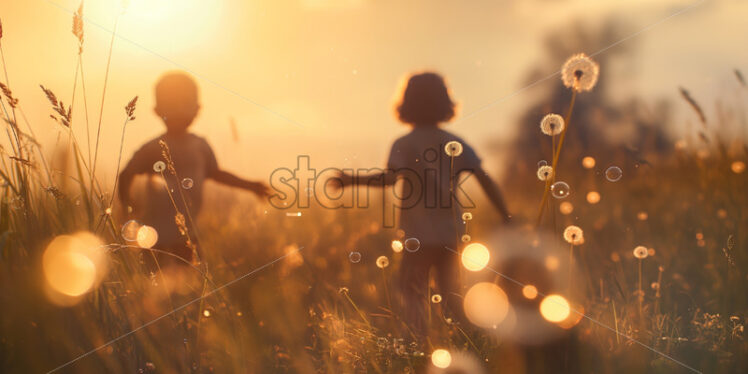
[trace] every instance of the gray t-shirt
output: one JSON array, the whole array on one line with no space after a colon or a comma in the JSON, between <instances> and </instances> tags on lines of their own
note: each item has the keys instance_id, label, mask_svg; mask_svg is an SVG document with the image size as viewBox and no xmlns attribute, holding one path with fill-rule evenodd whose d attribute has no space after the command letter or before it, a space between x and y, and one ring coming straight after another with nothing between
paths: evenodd
<instances>
[{"instance_id":1,"label":"gray t-shirt","mask_svg":"<svg viewBox=\"0 0 748 374\"><path fill-rule=\"evenodd\" d=\"M411 132L396 140L393 144L387 167L394 170L398 176L395 195L399 199L400 213L399 227L405 232L406 238L415 237L425 246L449 246L454 249L457 244L458 234L462 234L462 208L450 198L450 179L455 187L455 194L459 198L463 192L456 187L468 177L464 173L476 173L481 167L481 161L473 149L459 137L437 127L415 127ZM463 147L463 153L453 158L445 153L444 146L451 141L458 141Z\"/></svg>"},{"instance_id":2,"label":"gray t-shirt","mask_svg":"<svg viewBox=\"0 0 748 374\"><path fill-rule=\"evenodd\" d=\"M159 235L159 245L164 246L175 244L184 241L175 222L176 211L166 189L170 189L174 201L182 214L187 217L187 208L195 219L202 206L202 194L205 180L210 177L219 169L214 153L206 140L193 134L188 133L180 136L172 136L165 134L151 140L136 151L127 166L134 174L148 174L148 179L145 191L145 206L139 207L140 215L139 220L144 224L154 227ZM163 173L167 184L160 174L155 172L153 168L155 161L165 161L159 141L164 140L168 146L179 180L169 172L168 167ZM183 203L180 194L180 188L187 206Z\"/></svg>"}]
</instances>

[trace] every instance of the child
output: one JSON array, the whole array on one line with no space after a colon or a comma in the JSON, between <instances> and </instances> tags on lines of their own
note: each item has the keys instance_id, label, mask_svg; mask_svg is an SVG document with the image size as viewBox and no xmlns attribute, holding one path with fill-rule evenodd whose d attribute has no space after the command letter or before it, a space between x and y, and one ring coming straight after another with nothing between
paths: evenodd
<instances>
[{"instance_id":1,"label":"child","mask_svg":"<svg viewBox=\"0 0 748 374\"><path fill-rule=\"evenodd\" d=\"M426 330L424 318L427 296L429 270L433 267L436 271L436 282L447 309L458 318L463 317L459 286L459 257L448 249L457 250L458 239L462 225L459 204L450 192L460 179L460 174L466 172L474 174L483 190L507 223L510 218L498 187L481 167L481 161L472 148L460 138L440 128L439 124L450 120L454 115L454 106L443 78L437 74L427 72L410 76L396 111L400 121L411 126L412 131L396 140L392 146L386 171L380 174L364 176L341 174L338 183L344 185L367 185L379 183L383 186L392 185L398 180L403 180L400 196L408 195L401 202L399 227L405 232L405 238L417 238L421 247L415 252L404 251L400 271L400 287L403 297L406 321L422 336ZM451 157L445 153L445 144L451 141L458 141L464 149L459 156Z\"/></svg>"},{"instance_id":2,"label":"child","mask_svg":"<svg viewBox=\"0 0 748 374\"><path fill-rule=\"evenodd\" d=\"M189 132L188 128L193 122L199 111L198 88L193 79L184 73L178 72L170 72L161 77L155 88L156 105L154 109L157 115L162 118L166 127L166 133L155 138L143 145L134 155L120 174L119 198L125 208L132 206L129 191L135 175L148 174L149 178L145 193L146 203L141 207L135 207L134 215L144 224L154 227L158 234L158 241L154 248L168 251L188 261L192 260L193 252L185 237L181 234L175 220L176 211L174 203L185 217L197 216L201 208L204 183L206 179L212 179L217 182L251 191L263 198L267 196L269 190L265 184L242 179L227 171L220 169L213 152L206 140ZM161 161L166 163L159 141L164 141L168 147L179 180L167 169L163 171L164 178L154 168L154 163ZM194 245L196 238L188 217L186 224ZM183 202L178 188L185 197L186 207ZM173 202L166 189L172 190ZM164 261L172 256L164 256Z\"/></svg>"}]
</instances>

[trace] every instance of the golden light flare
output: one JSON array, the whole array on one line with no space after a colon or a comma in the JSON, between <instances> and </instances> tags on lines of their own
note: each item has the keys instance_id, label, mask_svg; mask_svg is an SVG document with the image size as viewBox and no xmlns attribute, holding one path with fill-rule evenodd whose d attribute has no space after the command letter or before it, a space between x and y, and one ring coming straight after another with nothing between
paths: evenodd
<instances>
[{"instance_id":1,"label":"golden light flare","mask_svg":"<svg viewBox=\"0 0 748 374\"><path fill-rule=\"evenodd\" d=\"M559 206L559 210L561 214L565 215L569 215L573 212L574 208L573 204L569 202L562 202Z\"/></svg>"},{"instance_id":2,"label":"golden light flare","mask_svg":"<svg viewBox=\"0 0 748 374\"><path fill-rule=\"evenodd\" d=\"M601 197L599 193L596 191L591 191L586 195L586 199L588 203L592 204L596 204L600 201Z\"/></svg>"},{"instance_id":3,"label":"golden light flare","mask_svg":"<svg viewBox=\"0 0 748 374\"><path fill-rule=\"evenodd\" d=\"M472 286L467 292L464 297L463 306L467 319L476 326L484 328L494 328L502 322L507 316L509 309L509 304L507 295L498 285L488 282L481 282Z\"/></svg>"},{"instance_id":4,"label":"golden light flare","mask_svg":"<svg viewBox=\"0 0 748 374\"><path fill-rule=\"evenodd\" d=\"M393 252L398 253L402 252L403 248L403 243L399 240L393 240L391 244L391 249L392 247Z\"/></svg>"},{"instance_id":5,"label":"golden light flare","mask_svg":"<svg viewBox=\"0 0 748 374\"><path fill-rule=\"evenodd\" d=\"M582 159L582 164L585 169L590 169L594 168L596 164L596 160L593 157L587 156Z\"/></svg>"},{"instance_id":6,"label":"golden light flare","mask_svg":"<svg viewBox=\"0 0 748 374\"><path fill-rule=\"evenodd\" d=\"M106 269L105 258L106 252L103 248L103 244L99 238L89 232L81 232L71 235L61 235L54 238L47 246L42 258L42 265L44 276L51 290L61 295L69 297L78 297L88 292L102 279Z\"/></svg>"},{"instance_id":7,"label":"golden light flare","mask_svg":"<svg viewBox=\"0 0 748 374\"><path fill-rule=\"evenodd\" d=\"M536 298L538 294L537 288L535 286L531 285L525 285L522 289L522 293L525 298L532 300Z\"/></svg>"},{"instance_id":8,"label":"golden light flare","mask_svg":"<svg viewBox=\"0 0 748 374\"><path fill-rule=\"evenodd\" d=\"M555 294L546 297L541 301L539 309L541 314L546 321L557 323L563 321L568 318L571 310L569 303L563 296Z\"/></svg>"},{"instance_id":9,"label":"golden light flare","mask_svg":"<svg viewBox=\"0 0 748 374\"><path fill-rule=\"evenodd\" d=\"M740 161L734 161L731 165L731 169L735 174L739 174L744 172L746 168L746 164L744 162Z\"/></svg>"},{"instance_id":10,"label":"golden light flare","mask_svg":"<svg viewBox=\"0 0 748 374\"><path fill-rule=\"evenodd\" d=\"M470 243L463 250L461 257L462 264L467 270L475 272L482 270L486 267L490 259L490 253L485 245L478 243Z\"/></svg>"},{"instance_id":11,"label":"golden light flare","mask_svg":"<svg viewBox=\"0 0 748 374\"><path fill-rule=\"evenodd\" d=\"M144 248L152 248L158 241L158 233L155 228L150 226L144 225L138 229L136 239L138 246Z\"/></svg>"},{"instance_id":12,"label":"golden light flare","mask_svg":"<svg viewBox=\"0 0 748 374\"><path fill-rule=\"evenodd\" d=\"M585 309L581 304L572 303L574 310L570 312L568 316L563 320L557 323L558 326L564 329L569 329L577 325L581 320L583 318ZM571 311L571 305L570 308Z\"/></svg>"},{"instance_id":13,"label":"golden light flare","mask_svg":"<svg viewBox=\"0 0 748 374\"><path fill-rule=\"evenodd\" d=\"M437 349L432 352L431 359L433 365L438 368L444 369L450 366L452 360L450 352L444 349Z\"/></svg>"}]
</instances>

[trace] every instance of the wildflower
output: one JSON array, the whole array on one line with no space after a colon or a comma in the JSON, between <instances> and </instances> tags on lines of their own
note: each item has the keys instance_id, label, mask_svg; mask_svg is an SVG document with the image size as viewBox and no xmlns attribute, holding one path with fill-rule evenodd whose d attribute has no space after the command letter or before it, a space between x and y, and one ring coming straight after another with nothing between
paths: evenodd
<instances>
[{"instance_id":1,"label":"wildflower","mask_svg":"<svg viewBox=\"0 0 748 374\"><path fill-rule=\"evenodd\" d=\"M562 80L565 86L578 92L589 91L593 88L597 82L599 74L599 65L584 54L580 53L572 56L565 62L561 70Z\"/></svg>"},{"instance_id":2,"label":"wildflower","mask_svg":"<svg viewBox=\"0 0 748 374\"><path fill-rule=\"evenodd\" d=\"M574 225L570 225L564 230L563 237L567 242L573 245L578 245L583 244L584 241L582 229Z\"/></svg>"},{"instance_id":3,"label":"wildflower","mask_svg":"<svg viewBox=\"0 0 748 374\"><path fill-rule=\"evenodd\" d=\"M448 156L452 157L456 157L461 155L463 151L463 147L461 143L457 141L451 141L445 144L445 152Z\"/></svg>"},{"instance_id":4,"label":"wildflower","mask_svg":"<svg viewBox=\"0 0 748 374\"><path fill-rule=\"evenodd\" d=\"M642 246L637 246L633 251L634 257L638 259L643 259L647 257L648 255L648 250L646 247Z\"/></svg>"},{"instance_id":5,"label":"wildflower","mask_svg":"<svg viewBox=\"0 0 748 374\"><path fill-rule=\"evenodd\" d=\"M563 117L557 114L547 114L541 121L540 126L541 130L545 135L552 136L558 135L563 131L565 127L565 123Z\"/></svg>"},{"instance_id":6,"label":"wildflower","mask_svg":"<svg viewBox=\"0 0 748 374\"><path fill-rule=\"evenodd\" d=\"M538 168L537 172L537 176L539 180L544 181L548 180L553 174L553 170L552 166L545 165Z\"/></svg>"},{"instance_id":7,"label":"wildflower","mask_svg":"<svg viewBox=\"0 0 748 374\"><path fill-rule=\"evenodd\" d=\"M388 267L389 263L389 259L385 256L381 256L377 258L376 262L376 266L382 269Z\"/></svg>"}]
</instances>

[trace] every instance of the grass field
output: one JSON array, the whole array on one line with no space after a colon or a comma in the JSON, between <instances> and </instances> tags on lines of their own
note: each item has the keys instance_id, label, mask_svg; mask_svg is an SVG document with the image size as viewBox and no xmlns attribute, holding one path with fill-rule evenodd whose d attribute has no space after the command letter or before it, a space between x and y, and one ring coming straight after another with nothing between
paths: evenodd
<instances>
[{"instance_id":1,"label":"grass field","mask_svg":"<svg viewBox=\"0 0 748 374\"><path fill-rule=\"evenodd\" d=\"M63 134L52 153L42 149L34 137L43 125L26 122L22 101L13 96L13 86L2 85L2 114L8 137L2 142L0 172L3 181L0 198L0 364L4 372L221 373L319 372L324 373L511 373L582 372L588 373L677 372L736 373L748 371L748 350L744 329L748 316L748 237L744 229L748 226L748 145L743 138L728 137L718 130L728 124L745 128L745 105L733 108L718 119L702 120L697 138L670 141L667 152L643 145L635 155L597 145L580 145L575 114L567 118L569 137L561 148L558 138L543 137L545 157L555 167L556 175L572 187L568 197L542 199L551 186L537 179L534 159L512 170L503 181L515 225L504 227L480 197L468 227L473 241L484 243L492 253L488 266L479 272L461 274L464 292L478 282L493 282L503 290L512 309L504 324L486 329L444 315L439 297L428 302L429 337L417 339L403 320L396 280L404 252L393 252L392 240L404 240L396 230L383 228L378 208L329 210L315 205L294 217L255 198L215 185L208 185L204 212L186 230L200 242L201 262L154 270L150 265L159 248L145 248L123 237L124 214L113 198L115 186L101 184L101 175L115 175L116 170L99 170L81 142L96 141L95 115L87 124L49 90L50 111ZM85 258L65 263L44 259L54 240L71 240L67 246L85 246ZM539 317L543 295L564 294L568 316L555 323ZM585 241L569 246L562 234L570 224L582 228ZM138 112L136 100L122 104L123 130ZM75 139L70 126L90 126L91 139ZM451 361L446 369L440 369L437 348L450 351ZM702 112L697 102L690 102L696 122ZM621 167L623 177L610 176L610 165ZM537 297L524 292L523 285L536 285ZM633 250L642 245L647 255L637 259ZM380 268L375 260L385 255L390 265ZM747 90L738 73L735 85ZM55 274L44 271L45 266L57 266ZM574 106L566 95L563 110ZM521 130L541 132L534 124ZM360 252L360 261L352 260L351 252ZM442 256L459 256L446 248ZM3 82L13 81L6 70Z\"/></svg>"}]
</instances>

